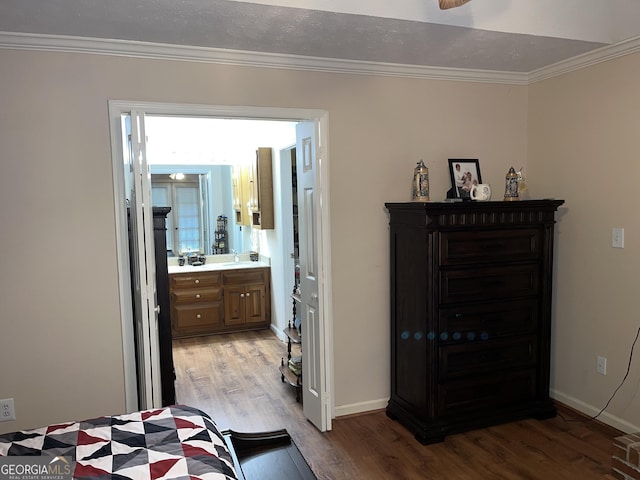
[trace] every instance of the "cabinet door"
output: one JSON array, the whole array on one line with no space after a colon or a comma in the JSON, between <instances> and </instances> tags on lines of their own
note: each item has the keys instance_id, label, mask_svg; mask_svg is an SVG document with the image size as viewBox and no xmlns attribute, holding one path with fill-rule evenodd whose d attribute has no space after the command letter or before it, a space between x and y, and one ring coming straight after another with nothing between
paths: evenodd
<instances>
[{"instance_id":1,"label":"cabinet door","mask_svg":"<svg viewBox=\"0 0 640 480\"><path fill-rule=\"evenodd\" d=\"M228 326L231 325L243 325L245 322L245 289L241 286L232 286L224 288L224 297L225 313L224 324Z\"/></svg>"},{"instance_id":2,"label":"cabinet door","mask_svg":"<svg viewBox=\"0 0 640 480\"><path fill-rule=\"evenodd\" d=\"M265 300L266 296L266 290L264 285L260 284L261 285L250 285L245 288L244 306L246 323L260 323L265 322L267 318L266 311L266 304Z\"/></svg>"}]
</instances>

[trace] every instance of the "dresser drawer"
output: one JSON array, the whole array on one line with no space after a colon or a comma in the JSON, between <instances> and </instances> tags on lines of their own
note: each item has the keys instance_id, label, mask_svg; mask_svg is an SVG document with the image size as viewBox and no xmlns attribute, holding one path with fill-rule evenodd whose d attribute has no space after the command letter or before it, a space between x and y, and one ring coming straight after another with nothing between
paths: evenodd
<instances>
[{"instance_id":1,"label":"dresser drawer","mask_svg":"<svg viewBox=\"0 0 640 480\"><path fill-rule=\"evenodd\" d=\"M540 266L536 264L507 265L492 267L481 267L465 269L440 270L440 300L441 304L454 303L464 303L474 301L538 295L540 284Z\"/></svg>"},{"instance_id":2,"label":"dresser drawer","mask_svg":"<svg viewBox=\"0 0 640 480\"><path fill-rule=\"evenodd\" d=\"M267 270L260 268L251 268L253 269L231 270L222 272L223 280L225 286L230 286L251 284L260 283L266 283L267 278Z\"/></svg>"},{"instance_id":3,"label":"dresser drawer","mask_svg":"<svg viewBox=\"0 0 640 480\"><path fill-rule=\"evenodd\" d=\"M171 318L172 319L173 329L176 334L184 333L195 334L201 332L209 332L212 327L218 327L222 326L224 317L224 306L222 302L215 303L207 303L199 305L195 305L173 306Z\"/></svg>"},{"instance_id":4,"label":"dresser drawer","mask_svg":"<svg viewBox=\"0 0 640 480\"><path fill-rule=\"evenodd\" d=\"M510 368L518 368L528 365L534 365L537 359L537 336L526 336L503 339L482 341L473 343L445 345L439 348L439 381L442 383L456 377L475 377L498 371L504 371Z\"/></svg>"},{"instance_id":5,"label":"dresser drawer","mask_svg":"<svg viewBox=\"0 0 640 480\"><path fill-rule=\"evenodd\" d=\"M474 378L470 380L458 381L438 386L438 405L437 410L439 415L444 416L458 415L467 412L477 412L473 415L482 415L482 410L498 410L502 407L515 404L523 404L528 401L533 401L536 397L536 370L532 368L501 375L494 375Z\"/></svg>"},{"instance_id":6,"label":"dresser drawer","mask_svg":"<svg viewBox=\"0 0 640 480\"><path fill-rule=\"evenodd\" d=\"M530 300L498 302L490 304L479 304L467 306L442 308L439 313L438 332L440 343L454 343L480 341L514 335L530 334L536 331L539 315L539 303L537 299Z\"/></svg>"},{"instance_id":7,"label":"dresser drawer","mask_svg":"<svg viewBox=\"0 0 640 480\"><path fill-rule=\"evenodd\" d=\"M210 286L216 286L221 284L221 272L201 272L199 273L177 274L170 275L170 289L175 289L196 288Z\"/></svg>"},{"instance_id":8,"label":"dresser drawer","mask_svg":"<svg viewBox=\"0 0 640 480\"><path fill-rule=\"evenodd\" d=\"M539 234L538 229L504 229L502 230L484 230L444 232L440 234L440 265L449 265L472 264L511 261L524 261L538 259L540 255Z\"/></svg>"},{"instance_id":9,"label":"dresser drawer","mask_svg":"<svg viewBox=\"0 0 640 480\"><path fill-rule=\"evenodd\" d=\"M224 298L222 294L223 290L222 287L203 287L205 288L180 289L171 291L171 302L176 305L192 304L195 305L216 301L220 301Z\"/></svg>"}]
</instances>

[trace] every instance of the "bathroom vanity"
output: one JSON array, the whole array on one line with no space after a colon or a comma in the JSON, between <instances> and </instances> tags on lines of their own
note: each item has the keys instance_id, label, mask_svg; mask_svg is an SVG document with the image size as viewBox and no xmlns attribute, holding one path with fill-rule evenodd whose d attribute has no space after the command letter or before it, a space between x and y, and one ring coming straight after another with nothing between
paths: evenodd
<instances>
[{"instance_id":1,"label":"bathroom vanity","mask_svg":"<svg viewBox=\"0 0 640 480\"><path fill-rule=\"evenodd\" d=\"M232 255L229 262L207 262L203 265L169 266L170 307L172 331L172 337L176 338L268 328L271 322L270 266L266 261L243 261L235 262Z\"/></svg>"}]
</instances>

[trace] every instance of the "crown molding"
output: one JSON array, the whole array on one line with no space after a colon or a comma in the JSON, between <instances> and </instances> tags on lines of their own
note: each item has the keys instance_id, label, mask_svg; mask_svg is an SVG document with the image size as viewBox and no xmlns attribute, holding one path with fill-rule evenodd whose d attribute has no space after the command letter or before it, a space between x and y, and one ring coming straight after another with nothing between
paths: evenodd
<instances>
[{"instance_id":1,"label":"crown molding","mask_svg":"<svg viewBox=\"0 0 640 480\"><path fill-rule=\"evenodd\" d=\"M237 50L108 39L54 35L7 32L0 32L0 49L6 49L91 54L205 63L241 66L274 68L331 73L353 74L454 81L527 85L606 61L640 51L640 36L589 52L528 73L448 68L349 60Z\"/></svg>"},{"instance_id":2,"label":"crown molding","mask_svg":"<svg viewBox=\"0 0 640 480\"><path fill-rule=\"evenodd\" d=\"M7 49L92 54L206 63L242 66L275 68L333 73L353 74L458 81L514 84L525 85L528 81L527 74L520 73L419 66L412 65L359 61L292 55L190 46L108 39L9 32L0 32L0 49Z\"/></svg>"},{"instance_id":3,"label":"crown molding","mask_svg":"<svg viewBox=\"0 0 640 480\"><path fill-rule=\"evenodd\" d=\"M604 62L640 51L640 36L611 45L606 46L574 57L564 61L533 71L529 73L529 84L534 83Z\"/></svg>"}]
</instances>

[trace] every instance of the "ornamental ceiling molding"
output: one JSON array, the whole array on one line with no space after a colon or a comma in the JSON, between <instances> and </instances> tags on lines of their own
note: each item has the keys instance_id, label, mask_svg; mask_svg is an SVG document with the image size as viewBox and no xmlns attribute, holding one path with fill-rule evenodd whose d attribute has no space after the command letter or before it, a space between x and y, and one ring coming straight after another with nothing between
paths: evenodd
<instances>
[{"instance_id":1,"label":"ornamental ceiling molding","mask_svg":"<svg viewBox=\"0 0 640 480\"><path fill-rule=\"evenodd\" d=\"M274 68L332 73L354 74L453 81L527 85L609 60L640 51L640 36L611 46L607 46L537 70L527 73L448 68L337 59L270 53L134 41L26 33L0 32L0 49L89 54L218 64L240 66Z\"/></svg>"}]
</instances>

